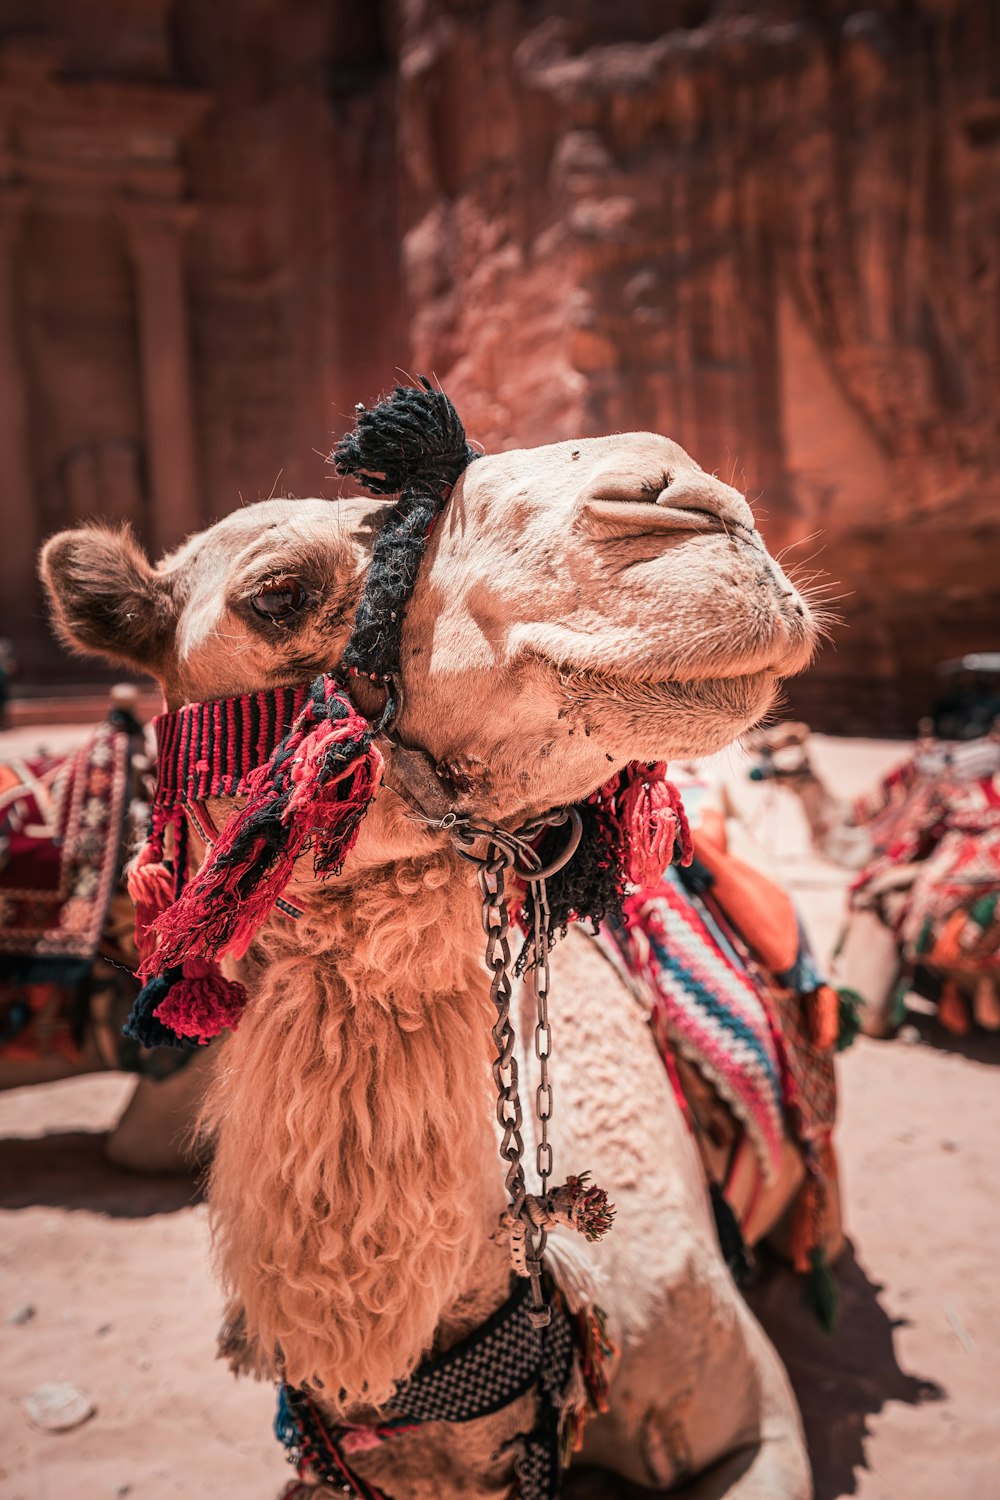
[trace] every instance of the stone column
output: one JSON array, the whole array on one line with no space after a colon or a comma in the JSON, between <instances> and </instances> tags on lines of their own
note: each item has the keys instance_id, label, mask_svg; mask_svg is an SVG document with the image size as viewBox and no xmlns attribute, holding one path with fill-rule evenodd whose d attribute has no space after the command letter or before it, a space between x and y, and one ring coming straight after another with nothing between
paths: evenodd
<instances>
[{"instance_id":1,"label":"stone column","mask_svg":"<svg viewBox=\"0 0 1000 1500\"><path fill-rule=\"evenodd\" d=\"M28 427L28 406L20 335L17 252L25 204L24 192L14 188L0 189L0 525L3 539L0 548L0 635L9 635L17 644L40 634L38 598L35 583L37 536L37 518L31 466Z\"/></svg>"},{"instance_id":2,"label":"stone column","mask_svg":"<svg viewBox=\"0 0 1000 1500\"><path fill-rule=\"evenodd\" d=\"M131 200L122 205L122 216L135 269L146 434L152 506L150 542L155 553L173 547L203 524L196 461L186 300L183 269L183 237L193 211L190 205L149 200Z\"/></svg>"}]
</instances>

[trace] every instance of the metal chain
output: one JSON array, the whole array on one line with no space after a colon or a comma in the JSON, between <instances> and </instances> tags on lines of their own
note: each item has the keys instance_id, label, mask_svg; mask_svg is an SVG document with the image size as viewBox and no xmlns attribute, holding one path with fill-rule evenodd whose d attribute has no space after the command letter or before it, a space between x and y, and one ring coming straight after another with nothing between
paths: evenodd
<instances>
[{"instance_id":1,"label":"metal chain","mask_svg":"<svg viewBox=\"0 0 1000 1500\"><path fill-rule=\"evenodd\" d=\"M507 1168L505 1182L509 1200L507 1220L514 1266L531 1280L532 1306L528 1314L534 1326L545 1327L552 1319L542 1283L543 1257L548 1233L536 1210L547 1198L554 1161L547 1131L554 1107L548 1067L551 1050L551 1033L548 1014L549 968L549 909L545 878L571 858L579 842L581 823L576 810L560 810L513 833L492 825L478 826L451 813L440 824L451 832L458 854L476 865L482 901L482 924L487 937L485 963L491 974L490 995L497 1016L491 1033L496 1050L492 1069L497 1095L496 1116L503 1133L499 1153ZM515 1034L511 1018L512 989L508 915L505 894L505 875L511 868L533 888L533 947L530 980L536 1011L534 1042L540 1073L535 1095L535 1113L538 1124L536 1163L541 1193L528 1199L523 1164L524 1149ZM571 835L560 857L544 867L530 841L545 827L569 822ZM486 839L486 854L478 856L471 850L478 839Z\"/></svg>"},{"instance_id":2,"label":"metal chain","mask_svg":"<svg viewBox=\"0 0 1000 1500\"><path fill-rule=\"evenodd\" d=\"M525 1267L531 1282L532 1306L529 1315L534 1326L543 1327L551 1321L551 1310L546 1302L542 1280L542 1257L546 1240L545 1228L535 1226L524 1213L526 1190L523 1163L522 1111L519 1096L515 1033L510 1017L512 995L508 916L505 897L505 871L514 864L514 848L491 840L477 872L482 899L482 919L487 938L485 962L492 975L489 995L498 1015L491 1032L496 1049L492 1070L497 1092L497 1118L503 1132L499 1156L508 1165L505 1182L509 1198L508 1210L513 1252L519 1257L519 1248L523 1245Z\"/></svg>"},{"instance_id":3,"label":"metal chain","mask_svg":"<svg viewBox=\"0 0 1000 1500\"><path fill-rule=\"evenodd\" d=\"M536 1090L536 1118L539 1124L539 1137L536 1149L536 1165L543 1195L547 1192L553 1166L552 1148L548 1138L548 1124L553 1114L553 1097L548 1068L551 1051L551 1033L548 1015L548 1000L550 980L549 955L549 910L545 879L533 881L533 956L529 972L536 1005L536 1018L534 1038L535 1053L539 1063L539 1083Z\"/></svg>"},{"instance_id":4,"label":"metal chain","mask_svg":"<svg viewBox=\"0 0 1000 1500\"><path fill-rule=\"evenodd\" d=\"M510 970L509 922L505 898L505 872L513 862L513 852L491 841L477 873L482 899L482 919L487 938L485 962L491 973L490 998L498 1015L491 1032L496 1050L492 1069L497 1091L497 1118L503 1132L500 1153L508 1168L505 1181L512 1214L519 1214L525 1195L523 1164L522 1114L518 1090L518 1068L515 1047L516 1040L510 1017L512 994Z\"/></svg>"}]
</instances>

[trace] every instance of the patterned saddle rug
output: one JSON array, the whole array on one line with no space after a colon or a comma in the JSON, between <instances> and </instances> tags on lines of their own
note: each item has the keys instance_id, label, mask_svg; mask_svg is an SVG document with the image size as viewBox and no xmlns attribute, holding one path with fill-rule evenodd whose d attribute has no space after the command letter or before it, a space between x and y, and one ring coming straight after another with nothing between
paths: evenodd
<instances>
[{"instance_id":1,"label":"patterned saddle rug","mask_svg":"<svg viewBox=\"0 0 1000 1500\"><path fill-rule=\"evenodd\" d=\"M892 922L905 964L924 963L995 975L1000 969L1000 772L990 771L987 763L970 767L974 774L962 776L962 763L945 765L933 774L919 774L914 761L889 774L868 805L855 807L856 822L866 816L873 833L874 857L852 886L851 907L865 907L894 871L910 872L905 899L897 903ZM994 741L983 741L984 752L998 753Z\"/></svg>"},{"instance_id":2,"label":"patterned saddle rug","mask_svg":"<svg viewBox=\"0 0 1000 1500\"><path fill-rule=\"evenodd\" d=\"M16 759L0 764L0 1045L8 1055L37 1055L38 1049L76 1055L78 1019L76 1002L99 952L109 907L118 885L128 796L131 741L127 729L111 721L99 726L71 756Z\"/></svg>"}]
</instances>

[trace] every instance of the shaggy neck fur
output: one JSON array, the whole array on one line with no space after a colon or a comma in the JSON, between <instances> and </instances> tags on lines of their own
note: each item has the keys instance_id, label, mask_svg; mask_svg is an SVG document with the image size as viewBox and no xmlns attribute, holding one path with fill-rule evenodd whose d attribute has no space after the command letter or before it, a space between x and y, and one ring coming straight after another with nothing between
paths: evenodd
<instances>
[{"instance_id":1,"label":"shaggy neck fur","mask_svg":"<svg viewBox=\"0 0 1000 1500\"><path fill-rule=\"evenodd\" d=\"M293 1384L322 1382L324 1403L336 1409L381 1406L432 1344L443 1316L461 1311L463 1296L492 1276L489 1301L506 1295L507 1255L490 1253L504 1199L491 1122L489 1030L493 1018L481 956L483 940L471 871L449 851L393 864L352 886L323 889L294 928L277 922L264 929L247 962L251 1003L226 1053L205 1112L217 1139L210 1199L222 1275L245 1322L249 1350L258 1368L273 1373L278 1349L285 1377Z\"/></svg>"}]
</instances>

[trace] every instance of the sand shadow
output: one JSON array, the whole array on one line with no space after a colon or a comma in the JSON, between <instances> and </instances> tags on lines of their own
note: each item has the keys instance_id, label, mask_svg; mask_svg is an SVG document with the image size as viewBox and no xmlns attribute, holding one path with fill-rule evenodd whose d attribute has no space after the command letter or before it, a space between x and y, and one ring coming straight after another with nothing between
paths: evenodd
<instances>
[{"instance_id":1,"label":"sand shadow","mask_svg":"<svg viewBox=\"0 0 1000 1500\"><path fill-rule=\"evenodd\" d=\"M112 1218L142 1218L157 1214L176 1212L202 1200L198 1175L156 1176L133 1173L114 1166L104 1155L105 1132L66 1132L48 1134L38 1138L8 1138L0 1141L0 1209L15 1210L38 1206L97 1212Z\"/></svg>"},{"instance_id":2,"label":"sand shadow","mask_svg":"<svg viewBox=\"0 0 1000 1500\"><path fill-rule=\"evenodd\" d=\"M858 1492L857 1470L866 1468L865 1442L870 1418L893 1400L914 1406L943 1399L946 1394L937 1383L909 1375L900 1368L894 1348L894 1331L902 1323L889 1317L878 1300L883 1289L867 1277L848 1242L835 1270L840 1299L840 1318L834 1335L824 1334L802 1301L800 1280L764 1251L758 1260L759 1276L747 1299L786 1364L800 1407L814 1476L815 1500L832 1500ZM586 1469L571 1475L566 1487L566 1500L636 1500L648 1494L596 1470Z\"/></svg>"},{"instance_id":3,"label":"sand shadow","mask_svg":"<svg viewBox=\"0 0 1000 1500\"><path fill-rule=\"evenodd\" d=\"M1000 1065L1000 1033L987 1031L975 1023L964 1037L941 1025L938 1014L943 985L940 975L918 966L905 1001L905 1013L898 1029L886 1037L877 1040L904 1044L917 1042L940 1051L953 1053L974 1062L989 1065Z\"/></svg>"},{"instance_id":4,"label":"sand shadow","mask_svg":"<svg viewBox=\"0 0 1000 1500\"><path fill-rule=\"evenodd\" d=\"M763 1265L759 1282L748 1292L748 1300L786 1364L801 1409L814 1476L816 1500L829 1500L857 1492L857 1470L866 1467L865 1443L869 1420L891 1401L914 1405L943 1399L945 1393L936 1382L907 1374L899 1365L894 1346L894 1332L901 1322L891 1319L878 1300L883 1288L869 1279L848 1243L834 1271L840 1295L840 1315L836 1332L825 1335L802 1302L800 1285L788 1269L773 1263Z\"/></svg>"},{"instance_id":5,"label":"sand shadow","mask_svg":"<svg viewBox=\"0 0 1000 1500\"><path fill-rule=\"evenodd\" d=\"M942 1026L935 1013L927 1013L908 1006L905 1024L912 1026L919 1032L920 1043L936 1050L953 1053L973 1062L986 1065L1000 1065L1000 1033L989 1032L975 1025L966 1036L960 1036Z\"/></svg>"}]
</instances>

